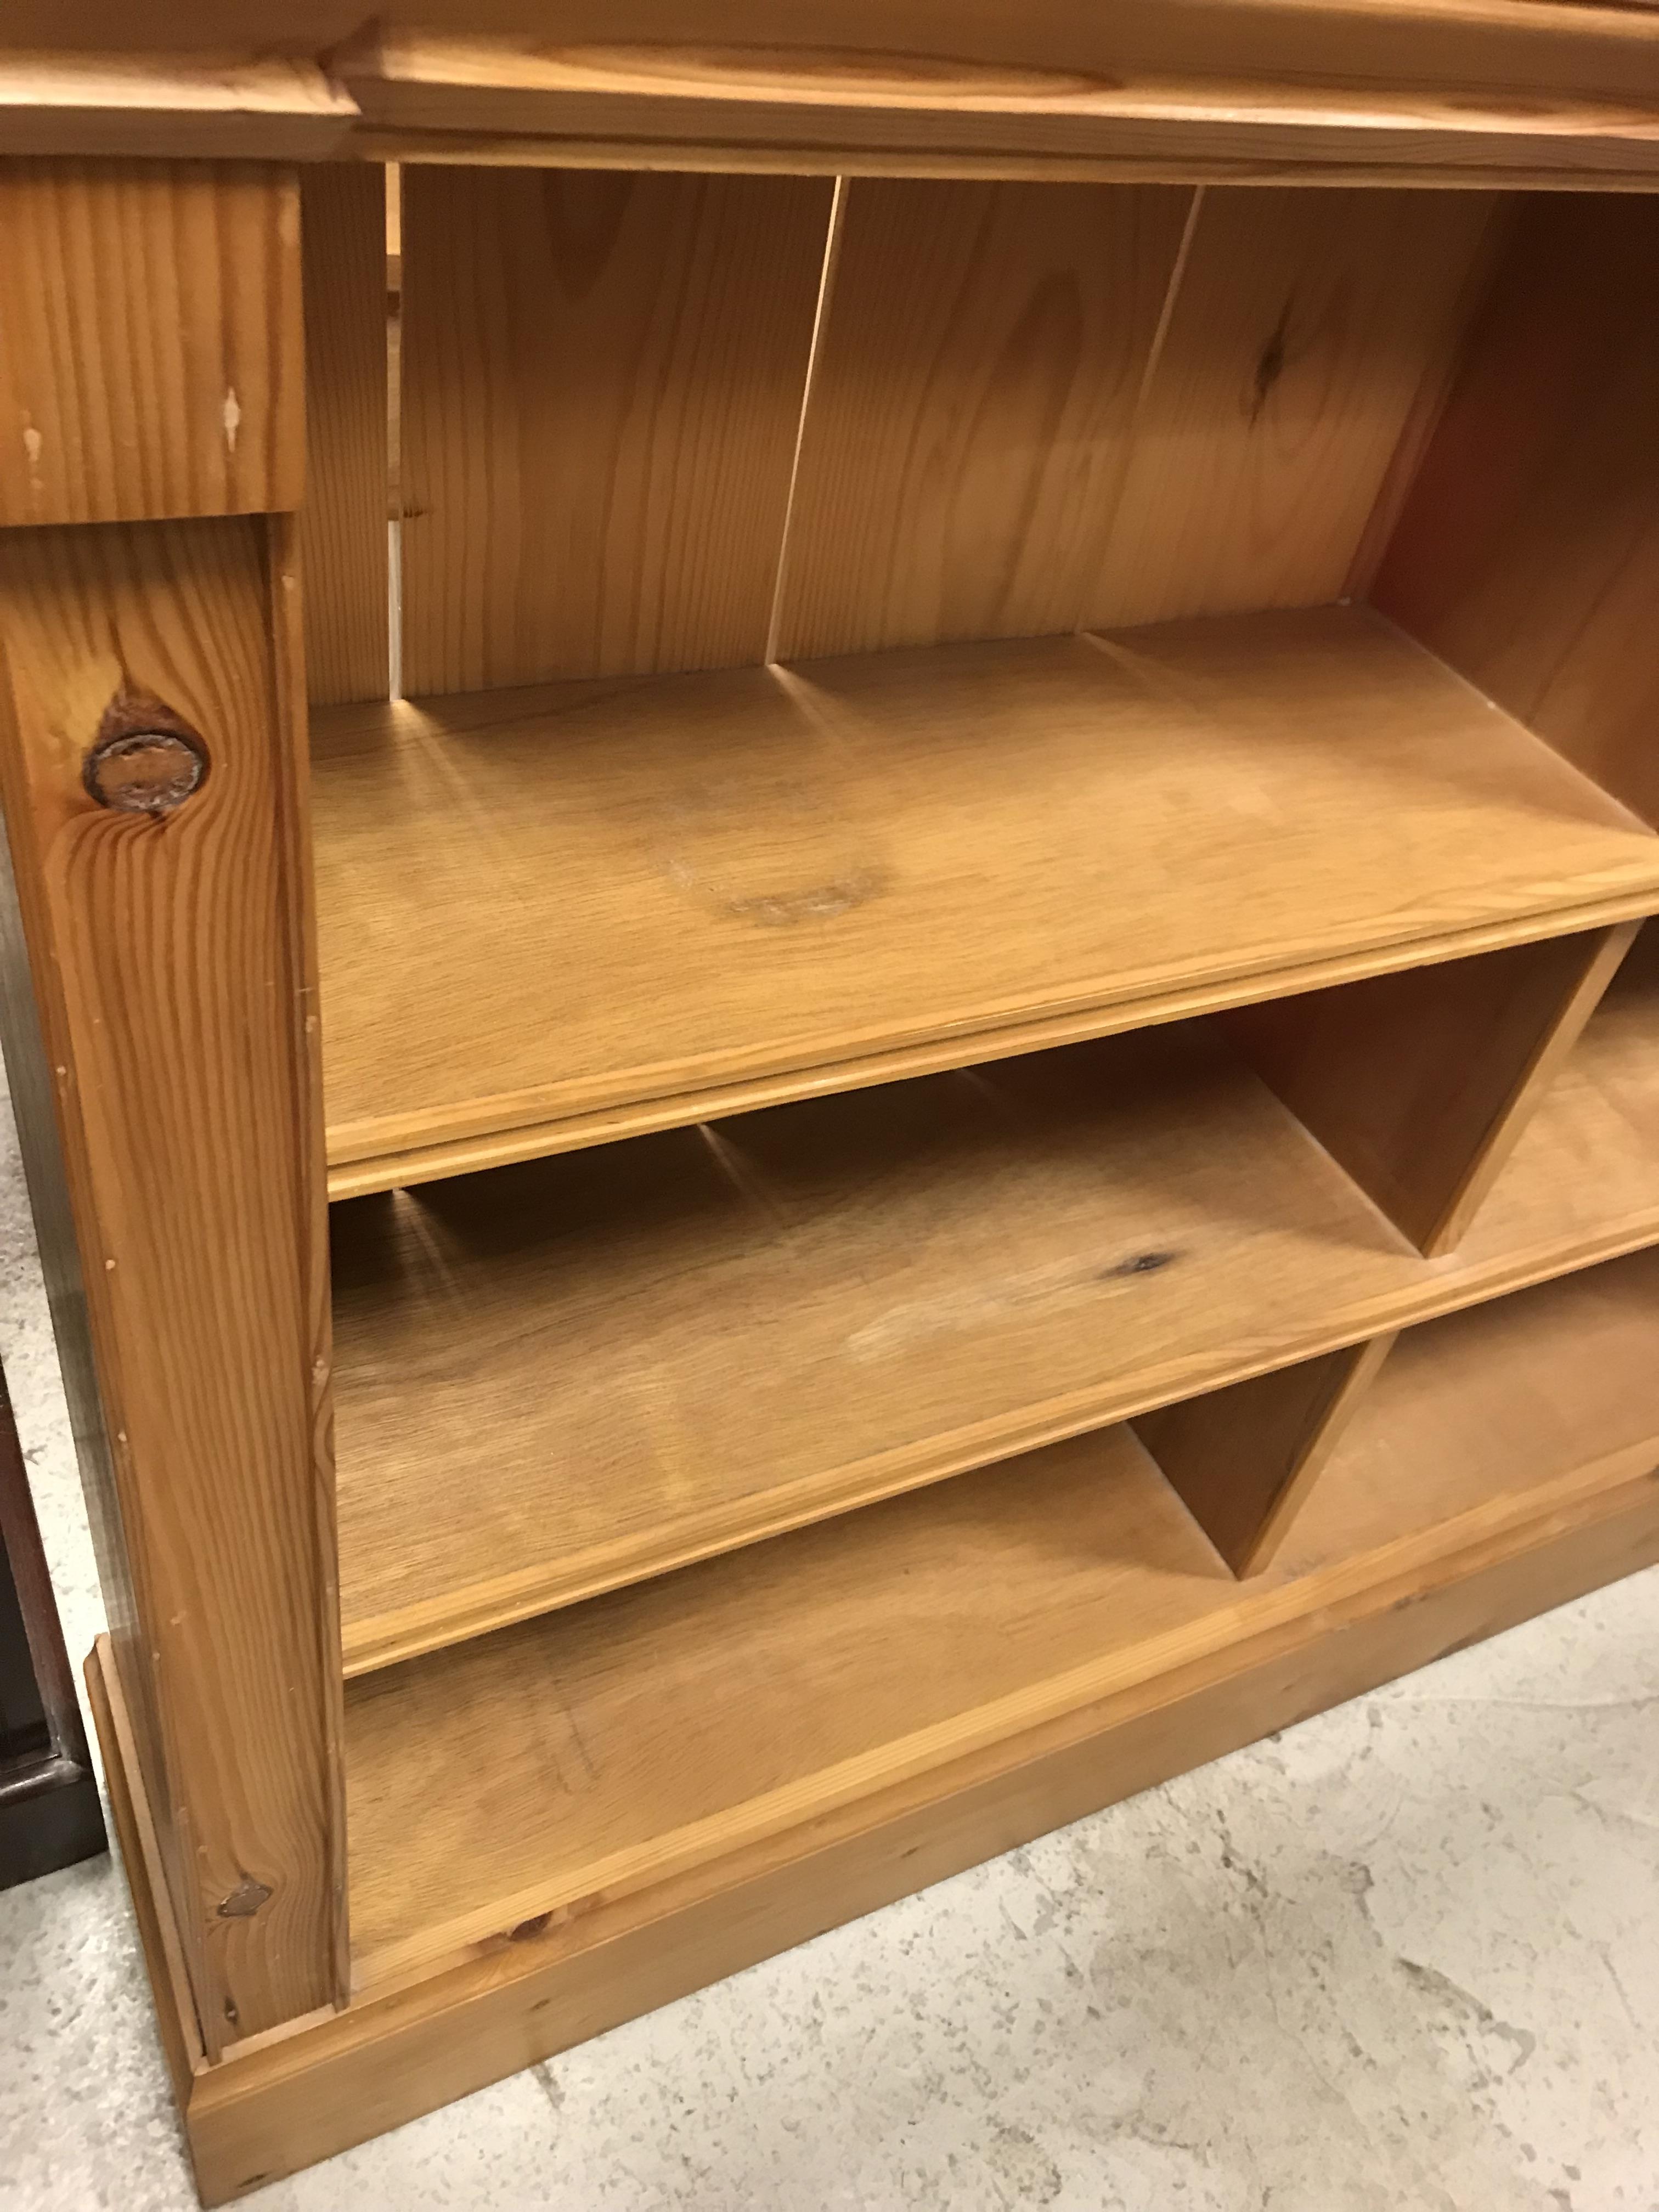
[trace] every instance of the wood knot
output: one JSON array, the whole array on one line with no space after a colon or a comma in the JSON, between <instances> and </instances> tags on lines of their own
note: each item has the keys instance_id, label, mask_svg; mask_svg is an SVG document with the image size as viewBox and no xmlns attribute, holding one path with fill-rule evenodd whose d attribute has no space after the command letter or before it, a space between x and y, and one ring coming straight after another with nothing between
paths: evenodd
<instances>
[{"instance_id":1,"label":"wood knot","mask_svg":"<svg viewBox=\"0 0 1659 2212\"><path fill-rule=\"evenodd\" d=\"M178 714L154 695L124 685L106 707L96 739L83 761L82 783L91 799L109 810L158 817L176 810L200 787L208 772L209 757L203 738Z\"/></svg>"},{"instance_id":2,"label":"wood knot","mask_svg":"<svg viewBox=\"0 0 1659 2212\"><path fill-rule=\"evenodd\" d=\"M1101 1271L1101 1279L1121 1279L1158 1273L1173 1263L1180 1255L1173 1251L1153 1250L1137 1254L1113 1264Z\"/></svg>"},{"instance_id":3,"label":"wood knot","mask_svg":"<svg viewBox=\"0 0 1659 2212\"><path fill-rule=\"evenodd\" d=\"M254 1917L272 1894L271 1889L245 1872L236 1888L220 1902L216 1909L217 1916L225 1918L243 1918Z\"/></svg>"}]
</instances>

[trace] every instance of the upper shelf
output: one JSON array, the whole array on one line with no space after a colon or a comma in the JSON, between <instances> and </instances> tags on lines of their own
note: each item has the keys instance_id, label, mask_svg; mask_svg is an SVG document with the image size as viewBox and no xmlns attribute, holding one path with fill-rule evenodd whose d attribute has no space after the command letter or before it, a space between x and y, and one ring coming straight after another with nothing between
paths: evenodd
<instances>
[{"instance_id":1,"label":"upper shelf","mask_svg":"<svg viewBox=\"0 0 1659 2212\"><path fill-rule=\"evenodd\" d=\"M1422 650L1361 608L1339 606L1087 635L940 647L710 674L611 679L319 711L315 730L315 819L331 1194L347 1195L1103 1033L1659 908L1659 838Z\"/></svg>"}]
</instances>

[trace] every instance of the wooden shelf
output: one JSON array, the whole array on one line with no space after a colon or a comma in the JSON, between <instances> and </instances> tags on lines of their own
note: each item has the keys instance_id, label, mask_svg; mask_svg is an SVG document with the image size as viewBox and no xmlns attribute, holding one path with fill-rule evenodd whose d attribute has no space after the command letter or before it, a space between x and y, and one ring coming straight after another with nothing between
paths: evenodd
<instances>
[{"instance_id":1,"label":"wooden shelf","mask_svg":"<svg viewBox=\"0 0 1659 2212\"><path fill-rule=\"evenodd\" d=\"M1251 1584L1234 1583L1127 1429L1104 1431L377 1675L353 1686L347 1699L353 1923L360 1979L368 1984L549 1913L557 1918L727 1857L746 1846L949 1771L959 1790L965 1759L1016 1765L1054 1727L1133 1684L1195 1674L1365 1594L1396 1604L1401 1579L1419 1596L1469 1563L1576 1522L1659 1461L1659 1253L1646 1253L1416 1333L1404 1341L1274 1571Z\"/></svg>"},{"instance_id":2,"label":"wooden shelf","mask_svg":"<svg viewBox=\"0 0 1659 2212\"><path fill-rule=\"evenodd\" d=\"M1659 932L1647 931L1458 1253L1431 1262L1405 1244L1206 1024L1184 1024L352 1202L333 1208L341 1580L346 1668L353 1674L822 1516L1659 1239Z\"/></svg>"},{"instance_id":3,"label":"wooden shelf","mask_svg":"<svg viewBox=\"0 0 1659 2212\"><path fill-rule=\"evenodd\" d=\"M331 1194L349 1194L1043 1046L1642 913L1659 904L1659 838L1419 648L1357 606L1169 624L1121 635L929 647L779 668L562 685L319 711L315 727L315 817Z\"/></svg>"}]
</instances>

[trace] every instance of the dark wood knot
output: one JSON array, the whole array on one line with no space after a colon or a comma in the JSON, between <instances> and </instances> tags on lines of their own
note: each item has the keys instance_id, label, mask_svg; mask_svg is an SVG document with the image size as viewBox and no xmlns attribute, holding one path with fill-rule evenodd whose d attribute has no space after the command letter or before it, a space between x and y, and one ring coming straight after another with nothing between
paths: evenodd
<instances>
[{"instance_id":1,"label":"dark wood knot","mask_svg":"<svg viewBox=\"0 0 1659 2212\"><path fill-rule=\"evenodd\" d=\"M154 695L125 686L106 707L95 742L87 754L82 769L83 786L94 802L112 811L160 817L175 811L203 785L210 762L204 739L173 710Z\"/></svg>"},{"instance_id":2,"label":"dark wood knot","mask_svg":"<svg viewBox=\"0 0 1659 2212\"><path fill-rule=\"evenodd\" d=\"M244 1918L254 1917L271 1895L271 1889L245 1871L235 1889L220 1902L216 1908L217 1916L222 1918Z\"/></svg>"}]
</instances>

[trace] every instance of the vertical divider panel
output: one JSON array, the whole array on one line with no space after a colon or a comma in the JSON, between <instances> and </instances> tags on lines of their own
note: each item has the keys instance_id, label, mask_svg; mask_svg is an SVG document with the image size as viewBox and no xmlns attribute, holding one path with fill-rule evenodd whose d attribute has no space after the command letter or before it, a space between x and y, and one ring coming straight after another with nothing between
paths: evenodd
<instances>
[{"instance_id":1,"label":"vertical divider panel","mask_svg":"<svg viewBox=\"0 0 1659 2212\"><path fill-rule=\"evenodd\" d=\"M1236 1576L1261 1572L1273 1558L1395 1341L1395 1332L1151 1412L1132 1423L1139 1439Z\"/></svg>"},{"instance_id":2,"label":"vertical divider panel","mask_svg":"<svg viewBox=\"0 0 1659 2212\"><path fill-rule=\"evenodd\" d=\"M1270 1087L1407 1237L1431 1256L1455 1245L1602 994L1640 926L1632 922L1402 971L1236 1010L1220 1018Z\"/></svg>"},{"instance_id":3,"label":"vertical divider panel","mask_svg":"<svg viewBox=\"0 0 1659 2212\"><path fill-rule=\"evenodd\" d=\"M0 761L7 824L59 1123L132 1607L114 1620L120 1674L147 1716L149 1785L208 2052L342 1997L345 1906L338 1764L342 1696L335 1591L325 1201L298 640L299 610L289 518L252 517L15 532L0 535Z\"/></svg>"},{"instance_id":4,"label":"vertical divider panel","mask_svg":"<svg viewBox=\"0 0 1659 2212\"><path fill-rule=\"evenodd\" d=\"M1206 190L1164 346L1136 426L1133 451L1103 559L1091 582L1082 626L1108 628L1187 617L1317 605L1340 597L1395 450L1424 385L1449 359L1468 301L1468 280L1494 209L1491 194L1468 191L1212 186Z\"/></svg>"},{"instance_id":5,"label":"vertical divider panel","mask_svg":"<svg viewBox=\"0 0 1659 2212\"><path fill-rule=\"evenodd\" d=\"M0 164L0 274L21 303L0 352L0 396L34 432L1 455L0 593L0 792L34 1012L7 1042L27 1079L21 1117L110 1610L112 1642L207 2056L347 1996L326 1245L300 596L293 516L303 495L304 429L300 200L295 174L272 165L65 162Z\"/></svg>"},{"instance_id":6,"label":"vertical divider panel","mask_svg":"<svg viewBox=\"0 0 1659 2212\"><path fill-rule=\"evenodd\" d=\"M916 643L1068 631L1079 625L1128 453L1131 429L1194 196L1188 187L852 178L845 180L838 254L803 432L775 635L776 657L785 659Z\"/></svg>"},{"instance_id":7,"label":"vertical divider panel","mask_svg":"<svg viewBox=\"0 0 1659 2212\"><path fill-rule=\"evenodd\" d=\"M412 696L548 680L759 663L765 656L834 188L832 179L450 167L408 167L404 173L402 334L404 689Z\"/></svg>"},{"instance_id":8,"label":"vertical divider panel","mask_svg":"<svg viewBox=\"0 0 1659 2212\"><path fill-rule=\"evenodd\" d=\"M1571 193L1524 198L1458 378L1386 551L1372 595L1382 610L1655 826L1659 828L1659 659L1652 639L1659 576L1659 198Z\"/></svg>"},{"instance_id":9,"label":"vertical divider panel","mask_svg":"<svg viewBox=\"0 0 1659 2212\"><path fill-rule=\"evenodd\" d=\"M375 163L346 163L307 167L301 179L306 336L307 483L298 534L304 574L307 677L312 704L331 704L385 698L389 690L387 251L385 172Z\"/></svg>"}]
</instances>

